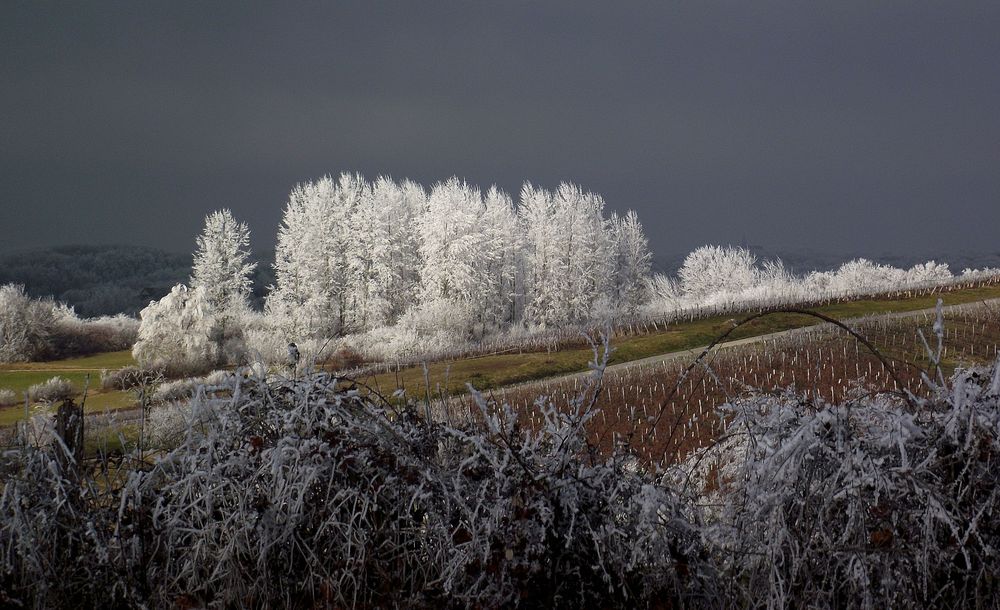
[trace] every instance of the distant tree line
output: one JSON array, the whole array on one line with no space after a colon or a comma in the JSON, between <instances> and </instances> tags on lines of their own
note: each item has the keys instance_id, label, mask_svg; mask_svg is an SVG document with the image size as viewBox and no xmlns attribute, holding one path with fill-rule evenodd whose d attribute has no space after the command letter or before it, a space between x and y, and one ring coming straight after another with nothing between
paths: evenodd
<instances>
[{"instance_id":1,"label":"distant tree line","mask_svg":"<svg viewBox=\"0 0 1000 610\"><path fill-rule=\"evenodd\" d=\"M152 300L158 299L168 293L173 285L186 280L191 268L190 255L177 254L142 246L111 245L107 246L71 245L13 253L0 257L0 284L14 284L23 285L27 294L36 298L50 297L73 307L78 315L91 317L121 313L135 315Z\"/></svg>"},{"instance_id":2,"label":"distant tree line","mask_svg":"<svg viewBox=\"0 0 1000 610\"><path fill-rule=\"evenodd\" d=\"M121 245L68 245L48 248L41 248L0 255L0 285L11 284L22 285L28 295L37 298L51 298L72 307L79 316L87 318L120 314L135 316L153 300L157 300L169 293L176 284L186 282L192 271L191 256L143 246ZM251 275L253 286L248 298L253 307L262 308L267 287L274 282L272 264L274 254L272 249L255 253L255 258L260 262Z\"/></svg>"}]
</instances>

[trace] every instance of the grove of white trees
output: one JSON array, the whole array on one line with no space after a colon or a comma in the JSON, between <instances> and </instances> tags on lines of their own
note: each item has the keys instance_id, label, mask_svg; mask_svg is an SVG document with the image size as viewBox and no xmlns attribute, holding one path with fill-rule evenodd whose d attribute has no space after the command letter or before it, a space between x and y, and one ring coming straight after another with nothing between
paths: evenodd
<instances>
[{"instance_id":1,"label":"grove of white trees","mask_svg":"<svg viewBox=\"0 0 1000 610\"><path fill-rule=\"evenodd\" d=\"M606 215L602 197L565 182L552 192L526 183L517 200L495 187L485 192L454 177L426 189L413 182L380 177L373 182L353 173L298 184L290 193L278 233L274 266L275 278L262 313L251 312L246 305L254 266L249 260L249 229L226 209L209 215L197 244L191 288L178 287L158 303L152 303L142 312L143 328L134 352L140 363L190 362L193 369L236 361L240 349L273 358L290 342L297 342L314 355L337 338L351 335L356 345L379 343L387 351L405 352L463 344L512 329L544 329L582 323L598 317L636 314L647 299L651 258L648 243L635 213Z\"/></svg>"},{"instance_id":2,"label":"grove of white trees","mask_svg":"<svg viewBox=\"0 0 1000 610\"><path fill-rule=\"evenodd\" d=\"M380 178L372 183L355 174L342 174L337 180L329 177L299 185L291 193L278 236L275 267L277 283L267 301L266 312L284 323L289 336L316 338L363 332L395 324L410 310L424 310L468 320L470 336L480 336L516 325L550 327L590 320L599 308L635 312L644 299L651 259L646 239L635 214L605 216L603 198L571 184L562 184L553 192L525 184L518 203L498 188L483 191L456 178L436 184L429 191L412 182Z\"/></svg>"},{"instance_id":3,"label":"grove of white trees","mask_svg":"<svg viewBox=\"0 0 1000 610\"><path fill-rule=\"evenodd\" d=\"M355 173L301 183L291 190L278 231L273 283L262 313L248 307L254 263L250 262L249 229L226 209L209 215L197 245L190 291L178 289L142 312L142 328L135 354L141 363L194 360L198 363L232 364L248 356L273 361L283 358L291 341L313 357L345 345L375 358L442 352L506 333L520 334L638 316L661 316L703 307L796 303L868 294L956 280L946 265L932 261L904 270L857 258L835 270L796 276L779 260L759 260L749 249L729 246L702 246L687 256L675 277L651 273L651 252L636 212L606 214L604 198L567 182L550 191L525 182L516 199L495 187L483 191L455 177L426 188L411 181L380 177L372 182ZM961 277L975 279L1000 274L999 270L966 270ZM196 332L198 338L178 339Z\"/></svg>"}]
</instances>

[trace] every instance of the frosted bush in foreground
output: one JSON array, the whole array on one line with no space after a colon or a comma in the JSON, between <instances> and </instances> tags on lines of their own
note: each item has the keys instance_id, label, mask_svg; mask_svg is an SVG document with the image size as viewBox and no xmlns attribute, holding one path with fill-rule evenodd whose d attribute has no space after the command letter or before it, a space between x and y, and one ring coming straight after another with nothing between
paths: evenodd
<instances>
[{"instance_id":1,"label":"frosted bush in foreground","mask_svg":"<svg viewBox=\"0 0 1000 610\"><path fill-rule=\"evenodd\" d=\"M5 482L0 502L0 590L10 599L34 607L76 606L341 607L496 607L518 605L561 607L710 603L716 596L713 571L705 562L698 533L673 491L656 485L626 457L602 458L586 444L585 425L593 413L581 399L566 413L539 402L545 425L535 433L520 426L511 410L478 399L485 427L457 428L422 420L413 409L397 412L337 388L337 379L321 375L294 381L245 380L224 396L197 394L190 417L182 410L169 416L188 420L178 447L152 466L134 470L119 488L74 483L83 472L58 468L59 443L47 450L29 449L16 456L17 474Z\"/></svg>"},{"instance_id":2,"label":"frosted bush in foreground","mask_svg":"<svg viewBox=\"0 0 1000 610\"><path fill-rule=\"evenodd\" d=\"M627 449L605 456L587 442L595 385L560 409L542 399L536 403L538 427L530 429L511 410L474 394L479 422L461 427L423 420L420 406L400 408L366 398L327 374L287 380L235 376L221 389L199 388L190 405L150 417L150 434L173 451L103 478L109 462L91 470L74 467L59 442L4 454L0 517L0 599L14 606L57 607L441 607L993 608L1000 588L1000 366L958 373L950 384L930 381L936 390L914 410L897 397L860 394L840 406L809 402L793 392L749 395L726 406L728 432L716 446L663 473L639 464Z\"/></svg>"},{"instance_id":3,"label":"frosted bush in foreground","mask_svg":"<svg viewBox=\"0 0 1000 610\"><path fill-rule=\"evenodd\" d=\"M181 444L191 423L191 407L189 403L176 401L160 405L150 410L146 418L144 431L148 448L170 450Z\"/></svg>"},{"instance_id":4,"label":"frosted bush in foreground","mask_svg":"<svg viewBox=\"0 0 1000 610\"><path fill-rule=\"evenodd\" d=\"M814 404L789 391L780 395L754 395L726 406L730 434L721 443L694 456L676 477L692 476L688 484L702 495L694 500L705 505L706 534L726 573L743 591L741 604L770 607L957 608L993 608L1000 584L1000 368L960 371L950 388L942 388L914 414L899 398L865 396L841 405Z\"/></svg>"}]
</instances>

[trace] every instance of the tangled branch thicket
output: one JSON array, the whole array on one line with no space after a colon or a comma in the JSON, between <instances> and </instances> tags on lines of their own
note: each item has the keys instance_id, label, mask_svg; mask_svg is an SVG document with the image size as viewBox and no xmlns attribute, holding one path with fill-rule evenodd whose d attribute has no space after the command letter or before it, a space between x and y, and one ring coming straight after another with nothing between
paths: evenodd
<instances>
[{"instance_id":1,"label":"tangled branch thicket","mask_svg":"<svg viewBox=\"0 0 1000 610\"><path fill-rule=\"evenodd\" d=\"M639 462L627 446L603 455L587 441L596 387L590 386L567 406L537 401L543 424L526 427L511 410L477 395L478 422L467 426L428 421L416 405L400 409L324 374L289 380L237 375L220 385L197 390L179 446L150 462L78 464L64 442L9 451L0 465L5 475L0 503L0 604L34 607L569 607L996 607L1000 569L1000 366L960 371L949 383L938 383L916 411L892 396L859 396L837 406L810 401L792 392L748 396L728 404L729 435L683 463L661 468Z\"/></svg>"}]
</instances>

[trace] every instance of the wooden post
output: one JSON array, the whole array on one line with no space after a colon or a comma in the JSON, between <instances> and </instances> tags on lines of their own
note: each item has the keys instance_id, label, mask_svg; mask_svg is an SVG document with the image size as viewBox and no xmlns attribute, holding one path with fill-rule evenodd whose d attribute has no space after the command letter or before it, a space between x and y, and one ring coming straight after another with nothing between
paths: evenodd
<instances>
[{"instance_id":1,"label":"wooden post","mask_svg":"<svg viewBox=\"0 0 1000 610\"><path fill-rule=\"evenodd\" d=\"M65 451L57 452L58 460L65 475L76 471L76 467L83 457L83 435L84 429L83 410L82 406L77 406L71 398L66 398L58 407L55 418L55 433L62 441L65 446Z\"/></svg>"}]
</instances>

